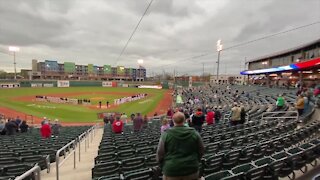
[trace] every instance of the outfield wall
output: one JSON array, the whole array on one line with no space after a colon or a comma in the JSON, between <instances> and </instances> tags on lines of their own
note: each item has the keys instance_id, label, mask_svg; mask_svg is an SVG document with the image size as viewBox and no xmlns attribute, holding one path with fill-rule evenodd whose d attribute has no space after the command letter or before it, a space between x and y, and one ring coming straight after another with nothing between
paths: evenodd
<instances>
[{"instance_id":1,"label":"outfield wall","mask_svg":"<svg viewBox=\"0 0 320 180\"><path fill-rule=\"evenodd\" d=\"M40 80L33 80L31 81L27 80L23 80L25 81L14 82L6 81L0 82L0 84L3 84L3 88L13 88L13 84L15 88L16 87L26 87L37 88L44 87L42 88L55 87L129 87L136 88L140 85L157 85L156 83L152 82L129 82L109 81L79 81L59 80L46 80L48 81Z\"/></svg>"}]
</instances>

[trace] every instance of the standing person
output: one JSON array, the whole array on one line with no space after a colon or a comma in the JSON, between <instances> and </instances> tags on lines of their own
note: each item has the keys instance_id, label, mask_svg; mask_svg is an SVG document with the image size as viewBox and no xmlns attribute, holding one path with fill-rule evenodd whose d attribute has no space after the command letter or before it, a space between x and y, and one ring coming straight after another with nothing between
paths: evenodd
<instances>
[{"instance_id":1,"label":"standing person","mask_svg":"<svg viewBox=\"0 0 320 180\"><path fill-rule=\"evenodd\" d=\"M230 115L231 119L231 123L232 125L236 125L240 122L241 118L241 111L240 107L238 107L237 103L234 103L234 106L231 110L231 117Z\"/></svg>"},{"instance_id":2,"label":"standing person","mask_svg":"<svg viewBox=\"0 0 320 180\"><path fill-rule=\"evenodd\" d=\"M105 127L109 122L109 116L107 115L106 114L103 118L104 123Z\"/></svg>"},{"instance_id":3,"label":"standing person","mask_svg":"<svg viewBox=\"0 0 320 180\"><path fill-rule=\"evenodd\" d=\"M133 127L135 132L139 132L141 130L143 122L143 120L140 113L137 113L137 115L133 120Z\"/></svg>"},{"instance_id":4,"label":"standing person","mask_svg":"<svg viewBox=\"0 0 320 180\"><path fill-rule=\"evenodd\" d=\"M220 109L219 111L220 107L219 108L219 110L216 106L214 113L215 111L215 117L214 115L215 123L216 124L218 124L221 118L221 114Z\"/></svg>"},{"instance_id":5,"label":"standing person","mask_svg":"<svg viewBox=\"0 0 320 180\"><path fill-rule=\"evenodd\" d=\"M201 138L199 134L192 128L186 127L184 126L185 118L183 113L178 112L173 115L174 127L168 130L162 134L158 145L156 158L159 163L163 173L163 179L166 180L176 179L179 180L193 180L198 179L199 173L199 164L202 157L204 153L204 146Z\"/></svg>"},{"instance_id":6,"label":"standing person","mask_svg":"<svg viewBox=\"0 0 320 180\"><path fill-rule=\"evenodd\" d=\"M111 113L110 117L109 121L110 119L110 124L114 124L113 123L115 119L114 115L112 114Z\"/></svg>"},{"instance_id":7,"label":"standing person","mask_svg":"<svg viewBox=\"0 0 320 180\"><path fill-rule=\"evenodd\" d=\"M130 117L131 122L133 122L133 121L135 118L135 114L131 114Z\"/></svg>"},{"instance_id":8,"label":"standing person","mask_svg":"<svg viewBox=\"0 0 320 180\"><path fill-rule=\"evenodd\" d=\"M50 138L51 136L51 128L47 121L45 121L40 130L42 138Z\"/></svg>"},{"instance_id":9,"label":"standing person","mask_svg":"<svg viewBox=\"0 0 320 180\"><path fill-rule=\"evenodd\" d=\"M123 121L119 119L121 118L118 116L117 116L115 121L113 122L112 127L112 131L117 134L119 134L123 132Z\"/></svg>"},{"instance_id":10,"label":"standing person","mask_svg":"<svg viewBox=\"0 0 320 180\"><path fill-rule=\"evenodd\" d=\"M192 117L192 124L195 129L200 133L202 129L202 126L205 120L205 117L203 113L201 108L198 108L196 112Z\"/></svg>"},{"instance_id":11,"label":"standing person","mask_svg":"<svg viewBox=\"0 0 320 180\"><path fill-rule=\"evenodd\" d=\"M165 117L162 121L162 125L160 130L161 132L161 134L165 132L166 130L170 129L170 126L167 119Z\"/></svg>"},{"instance_id":12,"label":"standing person","mask_svg":"<svg viewBox=\"0 0 320 180\"><path fill-rule=\"evenodd\" d=\"M302 94L299 94L297 101L295 105L296 108L298 112L298 113L300 117L303 113L304 109L304 99Z\"/></svg>"},{"instance_id":13,"label":"standing person","mask_svg":"<svg viewBox=\"0 0 320 180\"><path fill-rule=\"evenodd\" d=\"M238 123L243 124L245 123L246 113L245 109L242 105L240 108L240 122Z\"/></svg>"},{"instance_id":14,"label":"standing person","mask_svg":"<svg viewBox=\"0 0 320 180\"><path fill-rule=\"evenodd\" d=\"M18 115L15 121L18 127L19 127L22 121Z\"/></svg>"},{"instance_id":15,"label":"standing person","mask_svg":"<svg viewBox=\"0 0 320 180\"><path fill-rule=\"evenodd\" d=\"M167 117L172 118L173 114L173 110L170 108L168 108L167 115Z\"/></svg>"},{"instance_id":16,"label":"standing person","mask_svg":"<svg viewBox=\"0 0 320 180\"><path fill-rule=\"evenodd\" d=\"M215 122L215 118L214 120L215 114L215 112L210 109L209 108L207 114L206 119L207 125L213 125Z\"/></svg>"},{"instance_id":17,"label":"standing person","mask_svg":"<svg viewBox=\"0 0 320 180\"><path fill-rule=\"evenodd\" d=\"M282 94L280 94L277 99L276 103L277 109L275 110L280 111L282 108L283 110L283 108L285 104L285 102Z\"/></svg>"},{"instance_id":18,"label":"standing person","mask_svg":"<svg viewBox=\"0 0 320 180\"><path fill-rule=\"evenodd\" d=\"M44 116L42 122L41 120L41 125L43 125L47 120L46 116L45 118Z\"/></svg>"},{"instance_id":19,"label":"standing person","mask_svg":"<svg viewBox=\"0 0 320 180\"><path fill-rule=\"evenodd\" d=\"M124 113L123 113L120 118L124 124L125 124L129 123L127 121L128 118L126 114Z\"/></svg>"},{"instance_id":20,"label":"standing person","mask_svg":"<svg viewBox=\"0 0 320 180\"><path fill-rule=\"evenodd\" d=\"M20 126L21 133L25 133L28 132L29 127L26 122L27 121L22 121L22 122Z\"/></svg>"},{"instance_id":21,"label":"standing person","mask_svg":"<svg viewBox=\"0 0 320 180\"><path fill-rule=\"evenodd\" d=\"M55 136L59 136L60 132L61 126L58 119L55 119L55 121L51 128L52 130L52 134Z\"/></svg>"},{"instance_id":22,"label":"standing person","mask_svg":"<svg viewBox=\"0 0 320 180\"><path fill-rule=\"evenodd\" d=\"M100 100L99 103L99 108L101 109L102 102Z\"/></svg>"},{"instance_id":23,"label":"standing person","mask_svg":"<svg viewBox=\"0 0 320 180\"><path fill-rule=\"evenodd\" d=\"M142 128L144 129L148 128L148 123L149 121L147 115L145 115L143 119L143 123Z\"/></svg>"},{"instance_id":24,"label":"standing person","mask_svg":"<svg viewBox=\"0 0 320 180\"><path fill-rule=\"evenodd\" d=\"M107 108L109 107L109 101L106 102Z\"/></svg>"},{"instance_id":25,"label":"standing person","mask_svg":"<svg viewBox=\"0 0 320 180\"><path fill-rule=\"evenodd\" d=\"M6 134L5 127L5 121L2 119L0 119L0 135L5 135Z\"/></svg>"},{"instance_id":26,"label":"standing person","mask_svg":"<svg viewBox=\"0 0 320 180\"><path fill-rule=\"evenodd\" d=\"M18 127L15 121L16 120L11 119L10 118L6 124L5 123L6 135L15 135L17 131Z\"/></svg>"}]
</instances>

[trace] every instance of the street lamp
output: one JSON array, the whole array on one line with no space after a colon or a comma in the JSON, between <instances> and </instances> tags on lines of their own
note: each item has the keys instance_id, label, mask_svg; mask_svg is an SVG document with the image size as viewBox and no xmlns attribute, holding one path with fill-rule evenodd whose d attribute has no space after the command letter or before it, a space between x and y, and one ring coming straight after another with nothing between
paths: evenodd
<instances>
[{"instance_id":1,"label":"street lamp","mask_svg":"<svg viewBox=\"0 0 320 180\"><path fill-rule=\"evenodd\" d=\"M14 58L14 79L15 81L17 77L16 74L16 63L15 56L15 52L19 52L20 50L20 48L18 47L13 46L9 46L9 51L12 52L13 52Z\"/></svg>"},{"instance_id":2,"label":"street lamp","mask_svg":"<svg viewBox=\"0 0 320 180\"><path fill-rule=\"evenodd\" d=\"M219 81L219 72L220 58L220 52L222 51L223 47L222 43L221 45L221 41L220 38L217 42L217 49L218 53L217 68L217 84Z\"/></svg>"},{"instance_id":3,"label":"street lamp","mask_svg":"<svg viewBox=\"0 0 320 180\"><path fill-rule=\"evenodd\" d=\"M138 72L139 70L138 75L139 80L140 82L141 74L141 67L144 62L144 60L142 59L138 59L137 61L139 65L139 67Z\"/></svg>"}]
</instances>

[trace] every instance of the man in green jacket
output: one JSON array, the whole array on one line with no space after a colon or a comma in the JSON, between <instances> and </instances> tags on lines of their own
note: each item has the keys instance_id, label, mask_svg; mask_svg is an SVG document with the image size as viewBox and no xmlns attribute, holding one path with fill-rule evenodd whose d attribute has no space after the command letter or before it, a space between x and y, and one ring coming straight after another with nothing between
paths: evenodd
<instances>
[{"instance_id":1,"label":"man in green jacket","mask_svg":"<svg viewBox=\"0 0 320 180\"><path fill-rule=\"evenodd\" d=\"M199 173L199 166L200 160L204 153L204 146L201 138L199 134L192 128L184 126L185 118L184 113L178 112L173 115L174 127L166 131L161 137L158 145L157 154L157 160L160 164L163 174L163 180L194 180L198 179Z\"/></svg>"}]
</instances>

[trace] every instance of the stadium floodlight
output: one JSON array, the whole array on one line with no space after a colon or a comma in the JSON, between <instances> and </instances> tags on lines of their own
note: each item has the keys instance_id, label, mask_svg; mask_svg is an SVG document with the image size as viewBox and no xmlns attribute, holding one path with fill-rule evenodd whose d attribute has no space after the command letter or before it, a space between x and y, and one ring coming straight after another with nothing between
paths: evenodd
<instances>
[{"instance_id":1,"label":"stadium floodlight","mask_svg":"<svg viewBox=\"0 0 320 180\"><path fill-rule=\"evenodd\" d=\"M13 52L14 60L14 79L15 81L17 77L16 72L16 62L15 53L20 51L20 48L15 46L9 46L9 51L12 52Z\"/></svg>"},{"instance_id":2,"label":"stadium floodlight","mask_svg":"<svg viewBox=\"0 0 320 180\"><path fill-rule=\"evenodd\" d=\"M142 65L144 62L144 60L142 59L138 59L137 61L139 65Z\"/></svg>"},{"instance_id":3,"label":"stadium floodlight","mask_svg":"<svg viewBox=\"0 0 320 180\"><path fill-rule=\"evenodd\" d=\"M217 49L218 53L217 66L217 76L216 74L217 78L217 84L219 81L219 72L220 58L220 53L223 49L223 47L221 39L220 38L217 42Z\"/></svg>"},{"instance_id":4,"label":"stadium floodlight","mask_svg":"<svg viewBox=\"0 0 320 180\"><path fill-rule=\"evenodd\" d=\"M144 60L142 59L138 59L137 61L139 65L138 74L139 81L140 81L141 75L141 66L144 62Z\"/></svg>"}]
</instances>

